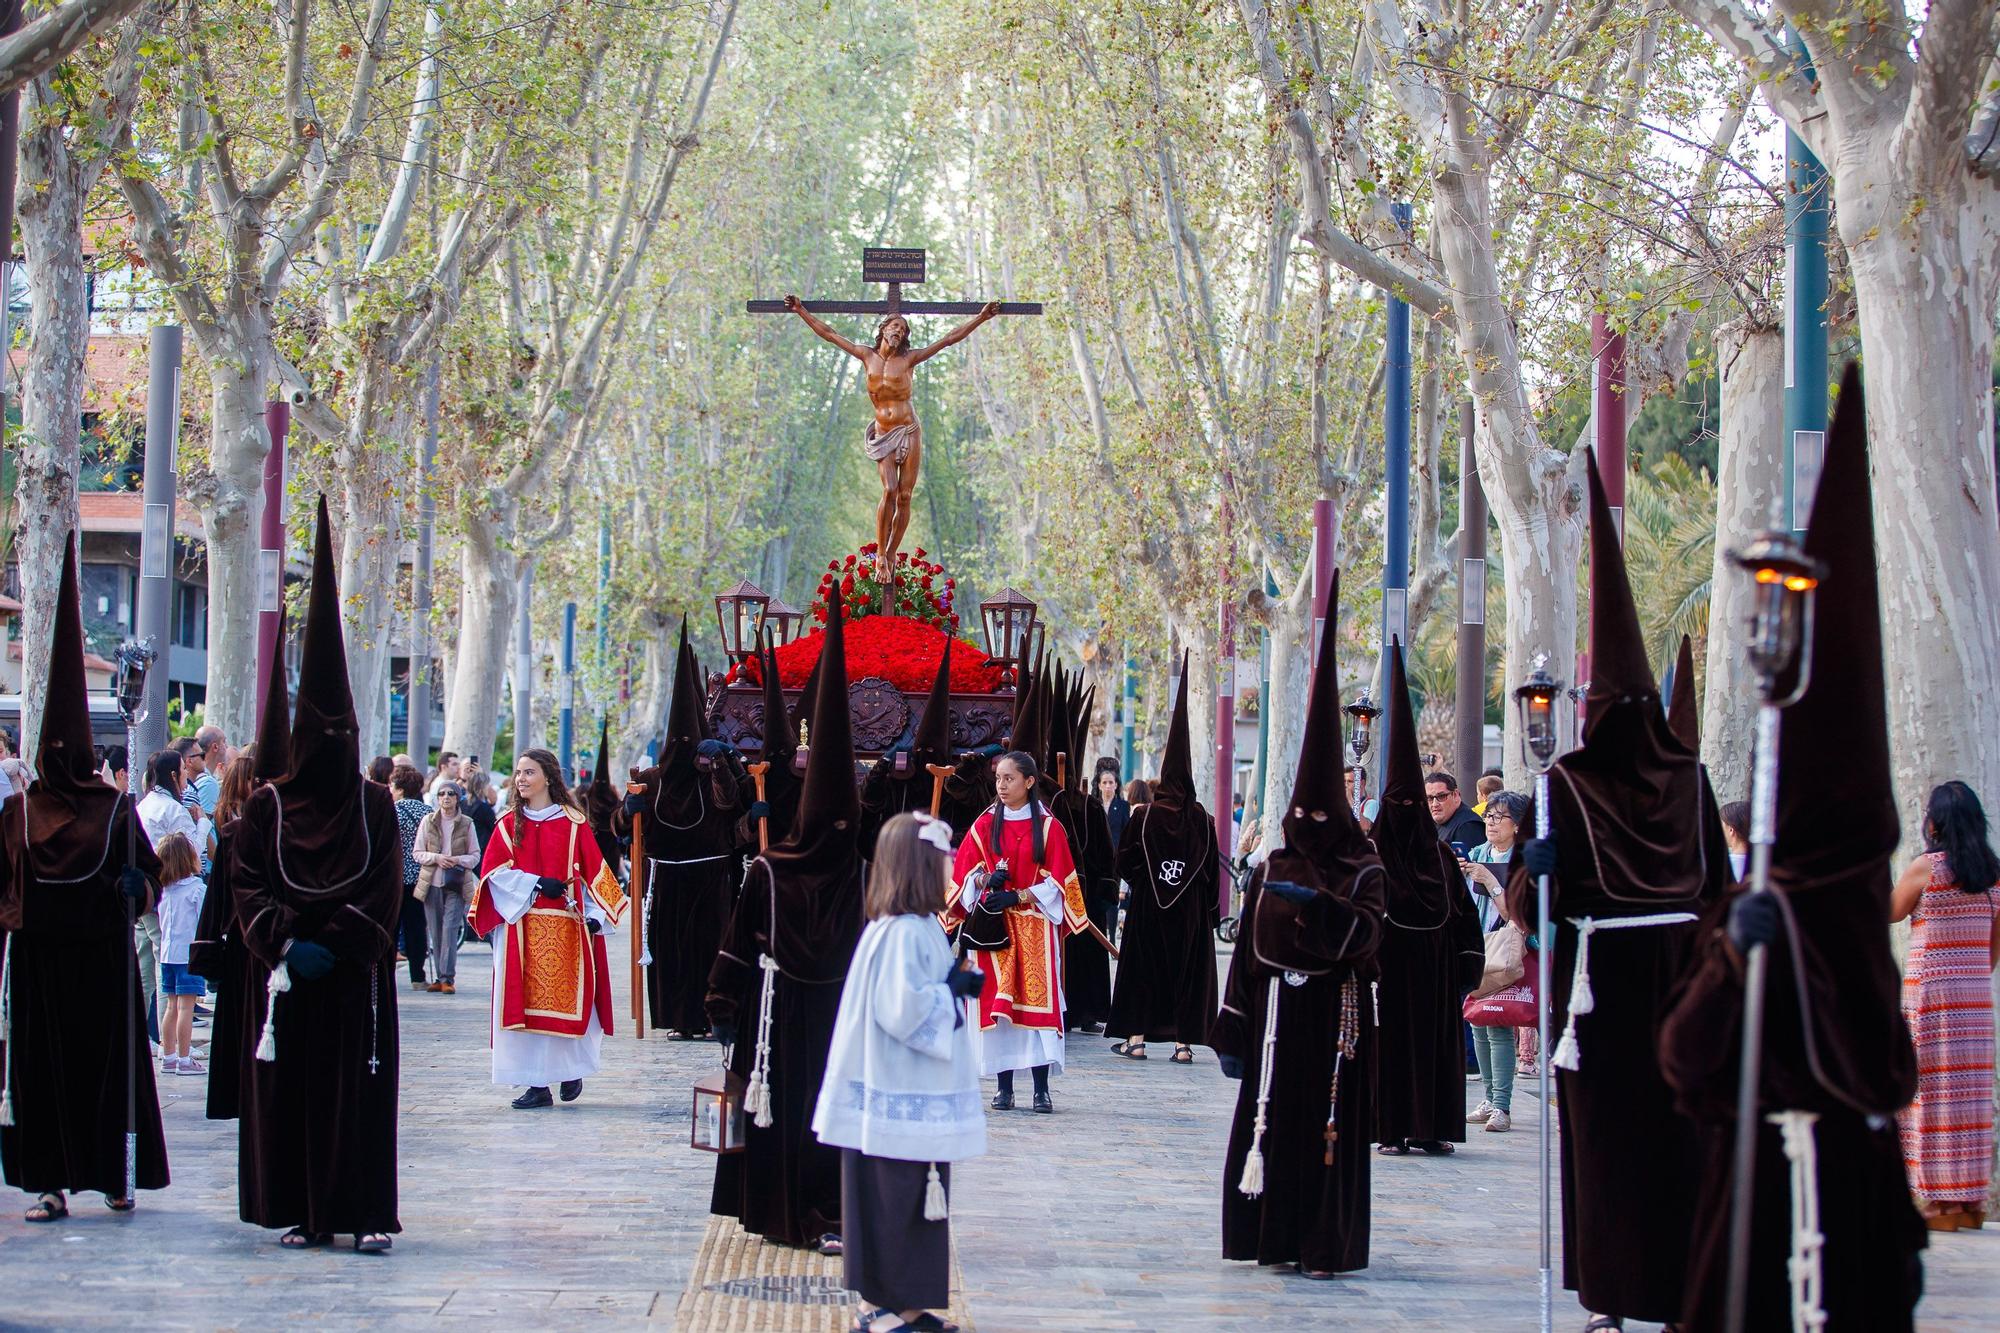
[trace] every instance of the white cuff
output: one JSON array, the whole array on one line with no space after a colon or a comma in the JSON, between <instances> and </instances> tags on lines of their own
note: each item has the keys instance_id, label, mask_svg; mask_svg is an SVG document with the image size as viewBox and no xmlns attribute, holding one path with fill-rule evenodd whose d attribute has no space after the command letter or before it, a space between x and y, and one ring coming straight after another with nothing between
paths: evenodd
<instances>
[{"instance_id":1,"label":"white cuff","mask_svg":"<svg viewBox=\"0 0 2000 1333\"><path fill-rule=\"evenodd\" d=\"M1051 877L1045 876L1041 881L1025 890L1034 900L1041 911L1050 921L1058 924L1064 919L1063 890Z\"/></svg>"},{"instance_id":2,"label":"white cuff","mask_svg":"<svg viewBox=\"0 0 2000 1333\"><path fill-rule=\"evenodd\" d=\"M493 872L486 880L487 891L491 896L494 906L504 921L510 924L518 922L528 909L537 894L539 877L514 867L506 867Z\"/></svg>"}]
</instances>

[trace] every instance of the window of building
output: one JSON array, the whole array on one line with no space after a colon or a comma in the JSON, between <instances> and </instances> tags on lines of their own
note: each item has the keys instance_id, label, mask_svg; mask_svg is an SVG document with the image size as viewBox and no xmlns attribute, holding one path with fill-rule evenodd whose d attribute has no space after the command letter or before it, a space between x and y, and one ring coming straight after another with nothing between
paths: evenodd
<instances>
[{"instance_id":1,"label":"window of building","mask_svg":"<svg viewBox=\"0 0 2000 1333\"><path fill-rule=\"evenodd\" d=\"M174 618L173 643L179 646L206 651L206 621L205 588L176 582L174 590Z\"/></svg>"}]
</instances>

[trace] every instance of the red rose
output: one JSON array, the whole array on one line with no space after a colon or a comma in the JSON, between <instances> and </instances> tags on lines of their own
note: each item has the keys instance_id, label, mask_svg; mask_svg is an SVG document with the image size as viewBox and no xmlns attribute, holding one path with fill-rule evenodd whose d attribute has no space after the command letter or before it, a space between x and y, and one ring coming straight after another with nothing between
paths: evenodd
<instances>
[{"instance_id":1,"label":"red rose","mask_svg":"<svg viewBox=\"0 0 2000 1333\"><path fill-rule=\"evenodd\" d=\"M851 594L853 590L855 581L854 576L850 573L843 578L840 586L843 594Z\"/></svg>"},{"instance_id":2,"label":"red rose","mask_svg":"<svg viewBox=\"0 0 2000 1333\"><path fill-rule=\"evenodd\" d=\"M839 563L837 560L829 561L828 568L829 571L835 571L839 569Z\"/></svg>"},{"instance_id":3,"label":"red rose","mask_svg":"<svg viewBox=\"0 0 2000 1333\"><path fill-rule=\"evenodd\" d=\"M920 559L926 555L925 549L919 546L920 547L915 548L914 555Z\"/></svg>"}]
</instances>

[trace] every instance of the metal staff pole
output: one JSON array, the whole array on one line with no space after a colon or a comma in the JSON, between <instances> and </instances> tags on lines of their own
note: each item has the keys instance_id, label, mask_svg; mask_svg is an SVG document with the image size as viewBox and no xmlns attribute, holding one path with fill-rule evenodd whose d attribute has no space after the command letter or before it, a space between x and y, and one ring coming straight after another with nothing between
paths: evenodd
<instances>
[{"instance_id":1,"label":"metal staff pole","mask_svg":"<svg viewBox=\"0 0 2000 1333\"><path fill-rule=\"evenodd\" d=\"M125 725L127 743L126 838L125 869L136 868L138 821L134 792L141 777L142 765L136 762L139 724L146 718L146 678L156 655L151 639L124 642L116 652L118 706ZM124 1201L131 1207L136 1207L136 1166L138 1118L136 1069L139 1056L138 1018L139 1002L135 931L138 905L121 890L119 896L124 905L126 938L134 947L134 963L127 973L126 1027L127 1031L126 1092L126 1130L124 1140Z\"/></svg>"},{"instance_id":2,"label":"metal staff pole","mask_svg":"<svg viewBox=\"0 0 2000 1333\"><path fill-rule=\"evenodd\" d=\"M1371 747L1372 725L1382 710L1373 703L1365 686L1358 698L1343 709L1352 721L1352 732L1349 743L1354 757L1352 784L1353 788L1352 798L1354 813L1357 819L1361 818L1365 809L1367 785L1365 768L1362 762Z\"/></svg>"},{"instance_id":3,"label":"metal staff pole","mask_svg":"<svg viewBox=\"0 0 2000 1333\"><path fill-rule=\"evenodd\" d=\"M1554 940L1551 919L1552 877L1546 873L1537 876L1537 1006L1539 1114L1538 1119L1538 1150L1540 1333L1551 1333L1553 1320L1553 1208L1551 1172L1553 1118L1551 1109L1550 1002ZM1534 671L1514 693L1520 711L1526 755L1535 771L1536 838L1544 841L1551 836L1550 789L1548 774L1557 746L1555 703L1562 693L1561 685L1546 672L1546 656L1537 656Z\"/></svg>"},{"instance_id":4,"label":"metal staff pole","mask_svg":"<svg viewBox=\"0 0 2000 1333\"><path fill-rule=\"evenodd\" d=\"M1768 893L1771 851L1775 841L1779 713L1801 697L1809 681L1813 594L1822 570L1784 531L1762 533L1742 551L1730 553L1732 562L1752 576L1756 586L1748 655L1758 678L1759 704L1753 761L1749 895ZM1768 982L1768 946L1758 943L1747 951L1732 1174L1725 1326L1729 1333L1743 1333L1747 1311L1750 1236L1753 1208L1763 1019Z\"/></svg>"}]
</instances>

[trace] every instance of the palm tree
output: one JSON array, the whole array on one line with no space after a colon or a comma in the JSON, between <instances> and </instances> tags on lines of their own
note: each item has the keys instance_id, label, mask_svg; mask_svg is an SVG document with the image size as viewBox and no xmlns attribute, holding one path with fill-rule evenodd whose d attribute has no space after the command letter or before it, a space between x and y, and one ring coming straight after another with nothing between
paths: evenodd
<instances>
[{"instance_id":1,"label":"palm tree","mask_svg":"<svg viewBox=\"0 0 2000 1333\"><path fill-rule=\"evenodd\" d=\"M1644 633L1662 663L1672 660L1683 632L1694 640L1696 661L1702 660L1707 635L1716 511L1716 489L1712 477L1676 453L1634 469L1627 486L1625 517L1625 551L1628 574Z\"/></svg>"}]
</instances>

